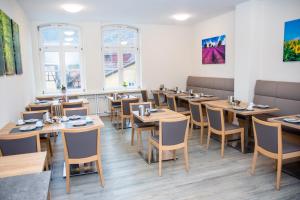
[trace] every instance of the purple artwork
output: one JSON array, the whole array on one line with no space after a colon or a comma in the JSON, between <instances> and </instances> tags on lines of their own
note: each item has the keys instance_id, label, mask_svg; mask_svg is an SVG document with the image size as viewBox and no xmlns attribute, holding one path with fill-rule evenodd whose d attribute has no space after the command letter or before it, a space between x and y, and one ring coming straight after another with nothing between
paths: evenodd
<instances>
[{"instance_id":1,"label":"purple artwork","mask_svg":"<svg viewBox=\"0 0 300 200\"><path fill-rule=\"evenodd\" d=\"M214 37L202 40L202 64L224 64L225 62L225 35L221 35L221 36Z\"/></svg>"}]
</instances>

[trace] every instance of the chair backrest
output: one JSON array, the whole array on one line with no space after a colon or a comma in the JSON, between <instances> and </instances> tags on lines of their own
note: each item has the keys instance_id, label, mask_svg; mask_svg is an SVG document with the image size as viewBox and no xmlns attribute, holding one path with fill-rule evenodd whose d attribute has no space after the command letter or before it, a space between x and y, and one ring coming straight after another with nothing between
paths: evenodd
<instances>
[{"instance_id":1,"label":"chair backrest","mask_svg":"<svg viewBox=\"0 0 300 200\"><path fill-rule=\"evenodd\" d=\"M200 103L193 102L189 102L191 115L192 121L199 122L199 123L203 121L203 116L202 107Z\"/></svg>"},{"instance_id":2,"label":"chair backrest","mask_svg":"<svg viewBox=\"0 0 300 200\"><path fill-rule=\"evenodd\" d=\"M37 100L41 101L45 100L43 101L53 101L54 99L54 97L53 96L50 96L46 97L36 97Z\"/></svg>"},{"instance_id":3,"label":"chair backrest","mask_svg":"<svg viewBox=\"0 0 300 200\"><path fill-rule=\"evenodd\" d=\"M282 137L281 124L279 123L272 122L268 122L252 117L253 129L254 130L255 144L256 145L260 147L269 152L277 154L278 153L282 153Z\"/></svg>"},{"instance_id":4,"label":"chair backrest","mask_svg":"<svg viewBox=\"0 0 300 200\"><path fill-rule=\"evenodd\" d=\"M30 111L22 112L21 115L23 119L23 120L36 119L42 120L45 118L43 117L46 112L48 112L48 110L40 110L38 111Z\"/></svg>"},{"instance_id":5,"label":"chair backrest","mask_svg":"<svg viewBox=\"0 0 300 200\"><path fill-rule=\"evenodd\" d=\"M160 106L160 97L158 92L153 92L153 95L155 106Z\"/></svg>"},{"instance_id":6,"label":"chair backrest","mask_svg":"<svg viewBox=\"0 0 300 200\"><path fill-rule=\"evenodd\" d=\"M150 110L151 106L151 102L141 102L137 103L130 103L130 111L132 118L133 122L136 123L141 123L141 121L135 117L134 118L133 111L137 111L139 110L139 106L142 105L143 105L145 109L149 108Z\"/></svg>"},{"instance_id":7,"label":"chair backrest","mask_svg":"<svg viewBox=\"0 0 300 200\"><path fill-rule=\"evenodd\" d=\"M68 95L68 99L70 100L75 99L79 99L79 96L75 95Z\"/></svg>"},{"instance_id":8,"label":"chair backrest","mask_svg":"<svg viewBox=\"0 0 300 200\"><path fill-rule=\"evenodd\" d=\"M68 159L80 159L89 157L97 155L100 153L100 127L96 125L92 125L94 126L76 128L72 129L63 129L62 132L62 138L63 136L65 158Z\"/></svg>"},{"instance_id":9,"label":"chair backrest","mask_svg":"<svg viewBox=\"0 0 300 200\"><path fill-rule=\"evenodd\" d=\"M63 110L65 108L76 108L83 107L83 102L81 101L77 101L79 102L64 102L63 101L62 106Z\"/></svg>"},{"instance_id":10,"label":"chair backrest","mask_svg":"<svg viewBox=\"0 0 300 200\"><path fill-rule=\"evenodd\" d=\"M168 107L170 110L177 111L176 101L175 96L168 95L166 96L167 100Z\"/></svg>"},{"instance_id":11,"label":"chair backrest","mask_svg":"<svg viewBox=\"0 0 300 200\"><path fill-rule=\"evenodd\" d=\"M147 102L148 100L148 95L147 90L141 90L141 93L143 102Z\"/></svg>"},{"instance_id":12,"label":"chair backrest","mask_svg":"<svg viewBox=\"0 0 300 200\"><path fill-rule=\"evenodd\" d=\"M0 148L2 156L16 155L19 154L32 153L41 151L39 134L36 130L32 132L19 134L9 134L9 131L7 134L1 135L0 136Z\"/></svg>"},{"instance_id":13,"label":"chair backrest","mask_svg":"<svg viewBox=\"0 0 300 200\"><path fill-rule=\"evenodd\" d=\"M29 111L34 111L47 110L51 115L52 113L52 105L50 104L32 104L30 105L29 106Z\"/></svg>"},{"instance_id":14,"label":"chair backrest","mask_svg":"<svg viewBox=\"0 0 300 200\"><path fill-rule=\"evenodd\" d=\"M182 144L187 142L188 135L189 117L183 117L181 118L160 120L159 125L159 144L163 146L170 146Z\"/></svg>"},{"instance_id":15,"label":"chair backrest","mask_svg":"<svg viewBox=\"0 0 300 200\"><path fill-rule=\"evenodd\" d=\"M224 131L225 129L225 127L224 122L225 124L223 110L222 108L217 108L211 107L206 105L207 114L208 118L208 123L209 127L215 130L220 131Z\"/></svg>"},{"instance_id":16,"label":"chair backrest","mask_svg":"<svg viewBox=\"0 0 300 200\"><path fill-rule=\"evenodd\" d=\"M80 108L65 108L63 111L64 116L67 116L68 117L73 115L86 116L88 115L88 109L86 107L82 107Z\"/></svg>"},{"instance_id":17,"label":"chair backrest","mask_svg":"<svg viewBox=\"0 0 300 200\"><path fill-rule=\"evenodd\" d=\"M126 99L121 99L121 107L122 115L130 115L130 104L133 103L138 103L139 101L139 99L137 98L128 98Z\"/></svg>"}]
</instances>

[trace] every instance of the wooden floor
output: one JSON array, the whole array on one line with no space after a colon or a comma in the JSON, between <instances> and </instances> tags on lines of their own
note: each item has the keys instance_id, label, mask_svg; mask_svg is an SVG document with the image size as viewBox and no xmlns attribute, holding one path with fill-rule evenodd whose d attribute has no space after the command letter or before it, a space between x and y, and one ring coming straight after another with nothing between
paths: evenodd
<instances>
[{"instance_id":1,"label":"wooden floor","mask_svg":"<svg viewBox=\"0 0 300 200\"><path fill-rule=\"evenodd\" d=\"M60 136L55 145L55 152L51 186L50 187L52 200L65 199L104 199L111 200L120 199L136 200L159 199L163 200L172 199L180 200L195 199L223 200L242 199L290 199L300 199L300 180L283 173L282 178L282 187L280 191L276 191L274 186L275 182L275 172L273 168L273 161L260 156L257 163L256 176L251 176L249 172L251 162L252 154L243 154L236 150L230 147L225 147L225 157L221 160L220 153L220 142L212 140L211 145L208 151L204 147L199 145L199 130L194 130L193 134L189 141L190 173L185 173L183 158L183 152L178 152L178 160L174 161L168 161L163 163L163 176L158 178L158 164L156 163L149 165L144 161L136 151L136 146L130 146L130 137L131 129L127 129L124 134L114 128L111 124L108 118L103 118L105 125L101 133L101 140L103 154L102 158L105 183L104 189L99 184L98 174L94 174L71 178L71 193L67 195L65 187L65 180L62 176L63 172L63 146ZM143 137L145 141L148 133L144 133Z\"/></svg>"}]
</instances>

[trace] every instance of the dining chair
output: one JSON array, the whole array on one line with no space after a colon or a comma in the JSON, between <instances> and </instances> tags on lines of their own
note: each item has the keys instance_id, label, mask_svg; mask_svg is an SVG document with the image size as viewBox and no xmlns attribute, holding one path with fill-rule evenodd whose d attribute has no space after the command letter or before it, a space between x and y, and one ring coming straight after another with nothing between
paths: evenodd
<instances>
[{"instance_id":1,"label":"dining chair","mask_svg":"<svg viewBox=\"0 0 300 200\"><path fill-rule=\"evenodd\" d=\"M132 126L131 144L133 147L134 143L134 135L136 130L137 132L137 150L140 151L141 149L142 140L142 136L141 135L143 131L150 131L152 134L155 129L155 124L153 123L145 123L140 120L135 116L134 117L133 111L137 111L139 110L139 106L143 106L145 110L146 109L150 109L151 107L151 102L142 102L138 103L130 103L131 122Z\"/></svg>"},{"instance_id":2,"label":"dining chair","mask_svg":"<svg viewBox=\"0 0 300 200\"><path fill-rule=\"evenodd\" d=\"M7 156L21 154L39 152L41 151L40 140L38 131L31 131L31 132L15 134L10 134L9 132L6 134L1 134L0 137L0 147L1 155L3 156Z\"/></svg>"},{"instance_id":3,"label":"dining chair","mask_svg":"<svg viewBox=\"0 0 300 200\"><path fill-rule=\"evenodd\" d=\"M49 110L40 110L38 111L29 111L23 112L22 111L21 116L23 120L36 119L43 121L44 117L44 114ZM42 143L46 145L47 153L47 157L49 161L49 164L51 164L51 159L53 155L53 150L51 142L50 135L52 133L48 133L46 134L40 134L40 139L41 143ZM54 134L55 139L56 141L56 134Z\"/></svg>"},{"instance_id":4,"label":"dining chair","mask_svg":"<svg viewBox=\"0 0 300 200\"><path fill-rule=\"evenodd\" d=\"M96 164L100 182L103 188L104 186L104 179L103 175L101 158L100 128L98 125L90 125L92 126L85 127L66 129L62 129L62 135L64 147L64 155L66 170L66 190L68 194L70 191L70 165L75 164L81 164L95 162Z\"/></svg>"},{"instance_id":5,"label":"dining chair","mask_svg":"<svg viewBox=\"0 0 300 200\"><path fill-rule=\"evenodd\" d=\"M203 114L202 105L200 103L194 102L189 102L191 117L191 132L192 134L193 126L195 125L200 127L200 144L203 144L203 142L204 128L208 127L208 125L207 116L206 118Z\"/></svg>"},{"instance_id":6,"label":"dining chair","mask_svg":"<svg viewBox=\"0 0 300 200\"><path fill-rule=\"evenodd\" d=\"M155 107L158 108L166 108L167 106L167 104L161 101L160 97L160 93L158 92L153 91L153 95Z\"/></svg>"},{"instance_id":7,"label":"dining chair","mask_svg":"<svg viewBox=\"0 0 300 200\"><path fill-rule=\"evenodd\" d=\"M139 102L139 98L128 98L124 99L121 99L121 114L120 112L121 125L122 133L124 133L124 119L126 124L126 119L129 119L130 121L131 116L130 107L130 103L137 103Z\"/></svg>"},{"instance_id":8,"label":"dining chair","mask_svg":"<svg viewBox=\"0 0 300 200\"><path fill-rule=\"evenodd\" d=\"M207 114L208 118L208 128L207 147L208 150L209 146L211 133L221 136L221 156L223 159L224 155L224 151L226 135L227 136L235 134L240 134L241 140L241 151L244 152L244 128L228 123L225 122L224 117L224 112L222 108L218 108L212 107L206 105Z\"/></svg>"},{"instance_id":9,"label":"dining chair","mask_svg":"<svg viewBox=\"0 0 300 200\"><path fill-rule=\"evenodd\" d=\"M78 101L74 102L62 102L62 110L66 108L76 108L83 107L83 102L81 101Z\"/></svg>"},{"instance_id":10,"label":"dining chair","mask_svg":"<svg viewBox=\"0 0 300 200\"><path fill-rule=\"evenodd\" d=\"M168 95L166 96L167 100L167 104L169 109L182 114L185 115L190 115L190 110L188 108L182 107L177 106L176 99L174 95Z\"/></svg>"},{"instance_id":11,"label":"dining chair","mask_svg":"<svg viewBox=\"0 0 300 200\"><path fill-rule=\"evenodd\" d=\"M173 155L174 161L176 158L176 150L180 149L184 149L185 167L186 171L190 170L189 169L188 152L188 147L187 140L188 142L189 121L190 121L189 117L184 117L172 119L164 119L159 121L159 135L153 135L149 136L148 143L148 162L150 165L152 153L152 146L154 146L158 149L159 153L159 176L163 175L162 174L162 155L163 151L173 151Z\"/></svg>"},{"instance_id":12,"label":"dining chair","mask_svg":"<svg viewBox=\"0 0 300 200\"><path fill-rule=\"evenodd\" d=\"M121 102L114 102L110 101L110 111L111 113L110 118L111 122L119 120L118 119L118 117L120 113L121 107Z\"/></svg>"},{"instance_id":13,"label":"dining chair","mask_svg":"<svg viewBox=\"0 0 300 200\"><path fill-rule=\"evenodd\" d=\"M88 115L88 109L85 107L82 107L78 108L67 108L63 109L63 115L68 117L73 115L86 116Z\"/></svg>"},{"instance_id":14,"label":"dining chair","mask_svg":"<svg viewBox=\"0 0 300 200\"><path fill-rule=\"evenodd\" d=\"M155 104L153 99L149 99L148 91L146 90L141 90L141 93L143 102L151 102L152 106L153 105Z\"/></svg>"},{"instance_id":15,"label":"dining chair","mask_svg":"<svg viewBox=\"0 0 300 200\"><path fill-rule=\"evenodd\" d=\"M52 117L53 111L52 104L30 104L29 107L29 111L40 111L47 110Z\"/></svg>"},{"instance_id":16,"label":"dining chair","mask_svg":"<svg viewBox=\"0 0 300 200\"><path fill-rule=\"evenodd\" d=\"M293 158L300 157L300 145L291 143L287 141L282 138L282 128L280 123L272 122L268 122L252 117L253 128L254 132L255 145L252 163L252 167L251 172L253 175L255 172L256 164L258 153L277 161L277 168L276 189L279 190L280 188L281 177L282 165L282 161Z\"/></svg>"},{"instance_id":17,"label":"dining chair","mask_svg":"<svg viewBox=\"0 0 300 200\"><path fill-rule=\"evenodd\" d=\"M79 96L77 95L68 95L68 99L70 100L79 99Z\"/></svg>"}]
</instances>

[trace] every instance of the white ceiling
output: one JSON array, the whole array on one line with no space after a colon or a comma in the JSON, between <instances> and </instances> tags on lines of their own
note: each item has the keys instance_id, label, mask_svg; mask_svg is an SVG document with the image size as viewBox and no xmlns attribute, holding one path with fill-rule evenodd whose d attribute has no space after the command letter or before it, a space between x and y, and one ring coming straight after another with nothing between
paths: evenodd
<instances>
[{"instance_id":1,"label":"white ceiling","mask_svg":"<svg viewBox=\"0 0 300 200\"><path fill-rule=\"evenodd\" d=\"M198 22L218 15L234 9L234 6L247 0L17 0L21 5L31 20L36 21L49 21L53 22L76 21L101 21L117 23L130 23L137 24L141 23L154 24L193 24ZM65 3L75 3L82 4L85 8L84 10L78 13L68 13L61 9L60 6ZM169 17L176 13L188 13L192 15L190 19L184 22L178 22Z\"/></svg>"}]
</instances>

